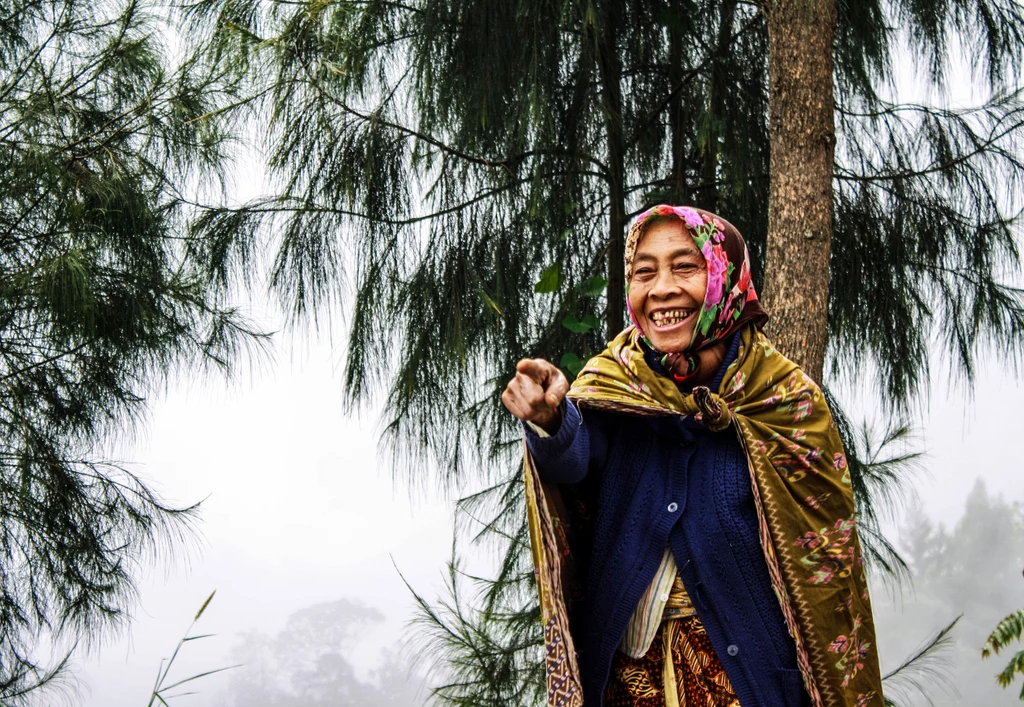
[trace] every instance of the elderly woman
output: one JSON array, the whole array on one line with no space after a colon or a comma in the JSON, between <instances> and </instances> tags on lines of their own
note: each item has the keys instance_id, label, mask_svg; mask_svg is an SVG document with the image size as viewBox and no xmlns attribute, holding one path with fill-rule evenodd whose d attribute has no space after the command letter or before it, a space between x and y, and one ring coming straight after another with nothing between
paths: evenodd
<instances>
[{"instance_id":1,"label":"elderly woman","mask_svg":"<svg viewBox=\"0 0 1024 707\"><path fill-rule=\"evenodd\" d=\"M760 330L767 319L751 282L748 251L738 231L723 219L698 209L661 205L640 214L626 239L625 266L631 325L585 366L571 388L558 368L541 359L521 361L501 400L525 424L527 504L547 650L548 703L553 707L674 707L883 705L872 619L854 520L852 492L841 442L819 387L776 350Z\"/></svg>"}]
</instances>

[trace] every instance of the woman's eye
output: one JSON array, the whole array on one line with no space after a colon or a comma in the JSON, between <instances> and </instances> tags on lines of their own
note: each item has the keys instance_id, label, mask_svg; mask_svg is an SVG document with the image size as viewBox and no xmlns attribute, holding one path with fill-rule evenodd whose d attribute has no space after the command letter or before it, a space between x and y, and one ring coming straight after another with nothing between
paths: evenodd
<instances>
[{"instance_id":1,"label":"woman's eye","mask_svg":"<svg viewBox=\"0 0 1024 707\"><path fill-rule=\"evenodd\" d=\"M698 269L697 268L696 264L692 263L680 263L675 266L675 270L685 272L690 271Z\"/></svg>"}]
</instances>

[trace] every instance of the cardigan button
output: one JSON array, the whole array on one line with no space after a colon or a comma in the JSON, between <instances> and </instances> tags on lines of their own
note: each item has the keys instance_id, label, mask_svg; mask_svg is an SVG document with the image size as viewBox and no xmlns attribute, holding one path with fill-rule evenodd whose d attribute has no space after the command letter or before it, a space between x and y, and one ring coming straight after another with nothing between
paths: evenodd
<instances>
[{"instance_id":1,"label":"cardigan button","mask_svg":"<svg viewBox=\"0 0 1024 707\"><path fill-rule=\"evenodd\" d=\"M739 648L736 644L732 644L727 647L727 652L729 656L735 657L739 652Z\"/></svg>"},{"instance_id":2,"label":"cardigan button","mask_svg":"<svg viewBox=\"0 0 1024 707\"><path fill-rule=\"evenodd\" d=\"M676 512L678 508L678 504L675 502L671 502L667 507L667 512L672 513Z\"/></svg>"}]
</instances>

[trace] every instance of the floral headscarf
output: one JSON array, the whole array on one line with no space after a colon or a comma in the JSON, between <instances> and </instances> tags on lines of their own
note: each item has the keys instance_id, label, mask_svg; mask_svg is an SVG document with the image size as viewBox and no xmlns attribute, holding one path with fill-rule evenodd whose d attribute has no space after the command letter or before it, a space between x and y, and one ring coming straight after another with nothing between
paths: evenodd
<instances>
[{"instance_id":1,"label":"floral headscarf","mask_svg":"<svg viewBox=\"0 0 1024 707\"><path fill-rule=\"evenodd\" d=\"M640 214L631 226L625 245L625 268L627 305L632 323L650 349L660 354L661 363L677 383L684 383L696 375L699 364L696 352L726 338L751 320L760 328L769 317L761 306L751 279L750 258L745 242L735 227L715 214L688 206L674 206L661 204L653 207ZM675 217L683 222L705 259L707 275L707 288L691 343L684 352L660 352L651 343L643 331L629 302L628 295L636 250L646 228L653 220Z\"/></svg>"}]
</instances>

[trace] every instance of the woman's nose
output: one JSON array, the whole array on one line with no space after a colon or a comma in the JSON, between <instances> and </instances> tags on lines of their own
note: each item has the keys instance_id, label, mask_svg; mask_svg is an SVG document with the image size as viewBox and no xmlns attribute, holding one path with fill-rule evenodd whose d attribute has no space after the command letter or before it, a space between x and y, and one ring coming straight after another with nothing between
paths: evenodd
<instances>
[{"instance_id":1,"label":"woman's nose","mask_svg":"<svg viewBox=\"0 0 1024 707\"><path fill-rule=\"evenodd\" d=\"M649 295L661 298L675 295L680 292L680 287L678 282L669 269L659 269L656 277L653 283Z\"/></svg>"}]
</instances>

